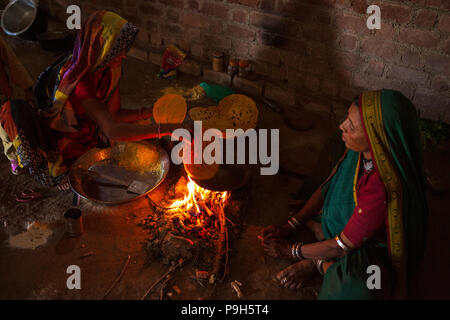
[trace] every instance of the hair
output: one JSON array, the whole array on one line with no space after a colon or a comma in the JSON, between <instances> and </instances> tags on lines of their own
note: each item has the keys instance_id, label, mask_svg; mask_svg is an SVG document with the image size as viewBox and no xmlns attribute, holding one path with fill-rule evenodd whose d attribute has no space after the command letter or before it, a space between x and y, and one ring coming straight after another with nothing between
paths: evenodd
<instances>
[{"instance_id":1,"label":"hair","mask_svg":"<svg viewBox=\"0 0 450 320\"><path fill-rule=\"evenodd\" d=\"M354 104L359 108L360 107L359 102L360 95L358 95L354 98L353 103Z\"/></svg>"}]
</instances>

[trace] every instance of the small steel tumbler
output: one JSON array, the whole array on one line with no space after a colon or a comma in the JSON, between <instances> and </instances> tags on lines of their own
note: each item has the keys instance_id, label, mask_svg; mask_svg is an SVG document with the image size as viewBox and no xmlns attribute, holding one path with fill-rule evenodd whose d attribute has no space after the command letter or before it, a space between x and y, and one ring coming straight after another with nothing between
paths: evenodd
<instances>
[{"instance_id":1,"label":"small steel tumbler","mask_svg":"<svg viewBox=\"0 0 450 320\"><path fill-rule=\"evenodd\" d=\"M64 217L66 221L67 232L70 237L76 237L80 236L83 232L83 225L81 213L81 210L77 208L70 208L64 213Z\"/></svg>"}]
</instances>

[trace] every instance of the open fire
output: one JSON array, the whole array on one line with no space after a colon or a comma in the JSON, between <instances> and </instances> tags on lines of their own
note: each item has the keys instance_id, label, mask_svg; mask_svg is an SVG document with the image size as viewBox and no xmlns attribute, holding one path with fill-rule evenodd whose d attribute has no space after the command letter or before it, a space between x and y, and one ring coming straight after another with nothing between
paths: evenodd
<instances>
[{"instance_id":1,"label":"open fire","mask_svg":"<svg viewBox=\"0 0 450 320\"><path fill-rule=\"evenodd\" d=\"M173 200L166 207L166 217L178 224L187 231L195 229L200 229L205 227L209 224L209 220L215 216L220 219L224 217L224 209L230 194L227 192L218 192L205 189L199 186L188 177L187 186L187 194L185 194L183 199L177 199Z\"/></svg>"}]
</instances>

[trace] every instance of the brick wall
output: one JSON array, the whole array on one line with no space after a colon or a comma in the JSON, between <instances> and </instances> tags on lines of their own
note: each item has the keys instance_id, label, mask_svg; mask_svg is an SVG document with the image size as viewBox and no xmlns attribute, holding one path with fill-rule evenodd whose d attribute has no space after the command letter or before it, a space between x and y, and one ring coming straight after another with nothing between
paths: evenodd
<instances>
[{"instance_id":1,"label":"brick wall","mask_svg":"<svg viewBox=\"0 0 450 320\"><path fill-rule=\"evenodd\" d=\"M81 5L84 17L95 9L112 9L140 27L141 31L132 55L156 64L160 63L162 50L172 42L187 52L189 56L180 70L243 89L256 94L260 93L283 104L300 106L317 97L322 100L325 111L340 117L344 114L348 103L359 92L366 89L391 88L401 91L415 103L425 117L434 118L444 116L446 121L450 123L450 0L412 0L408 1L368 0L137 0L75 0L68 2ZM224 52L227 57L234 56L250 59L254 72L260 76L252 81L240 79L231 80L224 74L217 74L209 70L211 53L216 50ZM366 26L366 8L372 4L380 5L382 24L381 30L368 30ZM65 0L47 0L51 13L65 19Z\"/></svg>"}]
</instances>

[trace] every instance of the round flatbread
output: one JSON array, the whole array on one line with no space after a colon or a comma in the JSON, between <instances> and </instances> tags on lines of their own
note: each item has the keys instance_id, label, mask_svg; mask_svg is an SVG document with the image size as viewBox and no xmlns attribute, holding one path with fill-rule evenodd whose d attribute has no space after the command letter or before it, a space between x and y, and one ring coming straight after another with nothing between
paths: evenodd
<instances>
[{"instance_id":1,"label":"round flatbread","mask_svg":"<svg viewBox=\"0 0 450 320\"><path fill-rule=\"evenodd\" d=\"M162 97L156 101L153 107L153 116L156 123L165 124L179 124L183 122L185 118L187 111L187 105L186 101L182 96L175 94L167 94Z\"/></svg>"},{"instance_id":2,"label":"round flatbread","mask_svg":"<svg viewBox=\"0 0 450 320\"><path fill-rule=\"evenodd\" d=\"M234 94L226 97L220 101L217 107L214 106L206 108L197 107L190 110L189 114L192 120L197 121L202 121L202 125L204 130L211 128L215 128L224 132L228 129L241 129L245 130L256 127L258 118L258 109L255 102L247 96L238 94Z\"/></svg>"}]
</instances>

